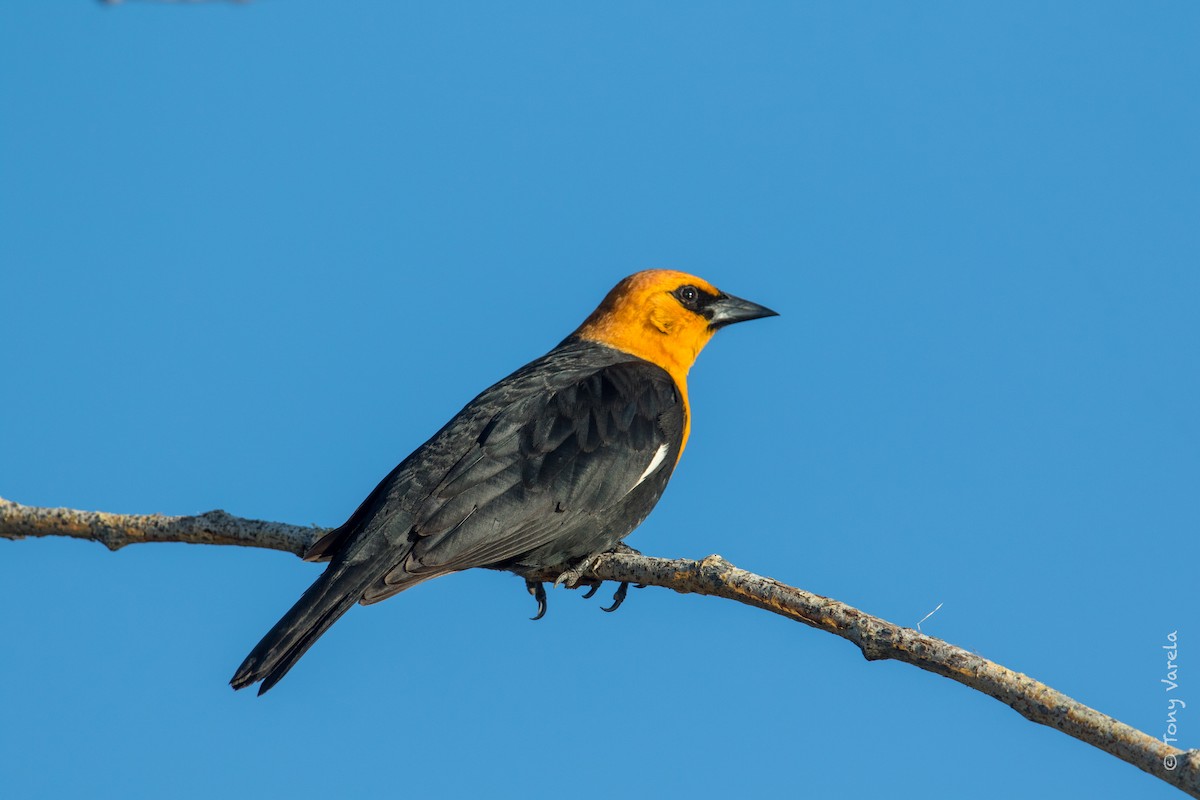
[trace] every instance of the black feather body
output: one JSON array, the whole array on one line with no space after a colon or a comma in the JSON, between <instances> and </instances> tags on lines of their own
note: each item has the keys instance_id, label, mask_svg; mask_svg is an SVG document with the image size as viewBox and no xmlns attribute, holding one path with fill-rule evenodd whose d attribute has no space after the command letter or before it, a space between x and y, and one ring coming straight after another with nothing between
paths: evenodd
<instances>
[{"instance_id":1,"label":"black feather body","mask_svg":"<svg viewBox=\"0 0 1200 800\"><path fill-rule=\"evenodd\" d=\"M263 679L260 693L271 688L330 625L356 602L374 603L430 578L473 567L503 568L524 576L577 567L586 558L609 550L645 519L662 494L680 453L687 412L681 391L663 368L611 347L573 337L483 392L383 479L345 523L315 543L305 558L331 562L325 572L247 657L231 682L238 688Z\"/></svg>"}]
</instances>

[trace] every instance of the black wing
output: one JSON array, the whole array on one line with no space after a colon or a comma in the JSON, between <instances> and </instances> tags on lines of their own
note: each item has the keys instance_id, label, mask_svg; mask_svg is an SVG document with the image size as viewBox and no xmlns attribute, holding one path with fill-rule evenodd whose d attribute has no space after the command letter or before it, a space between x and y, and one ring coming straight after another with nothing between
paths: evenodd
<instances>
[{"instance_id":1,"label":"black wing","mask_svg":"<svg viewBox=\"0 0 1200 800\"><path fill-rule=\"evenodd\" d=\"M415 515L407 537L411 545L402 559L364 593L363 603L376 602L429 577L472 567L505 566L515 570L573 566L581 559L609 549L641 522L660 496L679 456L685 411L678 391L668 373L645 361L631 360L605 366L555 389L517 399L490 418L478 436L430 492Z\"/></svg>"}]
</instances>

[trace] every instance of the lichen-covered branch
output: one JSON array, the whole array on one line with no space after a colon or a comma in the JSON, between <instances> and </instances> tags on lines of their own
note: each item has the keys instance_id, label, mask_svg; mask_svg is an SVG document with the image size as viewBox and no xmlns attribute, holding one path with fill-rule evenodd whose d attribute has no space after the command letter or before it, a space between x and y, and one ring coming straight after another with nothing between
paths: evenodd
<instances>
[{"instance_id":1,"label":"lichen-covered branch","mask_svg":"<svg viewBox=\"0 0 1200 800\"><path fill-rule=\"evenodd\" d=\"M941 640L870 615L844 603L799 589L736 567L715 554L701 561L647 557L627 549L600 557L580 582L613 581L665 587L679 592L721 597L766 610L844 638L856 644L868 660L895 659L943 676L997 699L1032 721L1058 729L1119 758L1200 799L1200 750L1182 751L1087 706L1031 678ZM195 516L128 515L28 507L0 498L0 539L60 535L95 540L114 550L131 543L157 541L254 546L301 554L323 529L243 519L218 511Z\"/></svg>"},{"instance_id":2,"label":"lichen-covered branch","mask_svg":"<svg viewBox=\"0 0 1200 800\"><path fill-rule=\"evenodd\" d=\"M299 555L325 530L314 527L302 527L279 523L245 519L217 510L194 516L132 515L24 506L0 497L0 538L16 539L45 536L66 536L97 541L114 551L130 544L146 542L172 542L250 546L285 551Z\"/></svg>"},{"instance_id":3,"label":"lichen-covered branch","mask_svg":"<svg viewBox=\"0 0 1200 800\"><path fill-rule=\"evenodd\" d=\"M684 593L721 597L763 609L844 638L856 644L868 660L895 659L943 676L995 698L1032 721L1058 729L1119 758L1179 788L1193 797L1200 797L1200 750L1182 751L1113 718L1099 712L1038 681L944 641L875 617L837 600L817 595L735 567L717 554L699 561L655 558L634 554L615 553L604 556L586 577L666 587Z\"/></svg>"}]
</instances>

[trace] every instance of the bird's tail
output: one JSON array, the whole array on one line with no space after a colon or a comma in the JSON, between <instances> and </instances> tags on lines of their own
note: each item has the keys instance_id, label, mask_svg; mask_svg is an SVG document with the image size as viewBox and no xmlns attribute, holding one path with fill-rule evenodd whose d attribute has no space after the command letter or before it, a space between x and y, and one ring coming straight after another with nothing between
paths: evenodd
<instances>
[{"instance_id":1,"label":"bird's tail","mask_svg":"<svg viewBox=\"0 0 1200 800\"><path fill-rule=\"evenodd\" d=\"M263 681L257 693L262 695L277 683L324 632L361 598L366 587L360 571L343 564L335 564L327 569L263 638L244 660L230 682L234 689L242 689L258 681Z\"/></svg>"}]
</instances>

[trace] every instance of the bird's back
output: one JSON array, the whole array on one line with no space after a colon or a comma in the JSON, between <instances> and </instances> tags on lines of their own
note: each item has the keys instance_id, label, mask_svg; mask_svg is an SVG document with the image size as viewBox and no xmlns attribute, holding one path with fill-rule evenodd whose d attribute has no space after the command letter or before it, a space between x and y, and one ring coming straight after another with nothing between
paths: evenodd
<instances>
[{"instance_id":1,"label":"bird's back","mask_svg":"<svg viewBox=\"0 0 1200 800\"><path fill-rule=\"evenodd\" d=\"M643 521L660 496L677 460L687 411L673 379L658 366L595 342L571 339L483 392L382 481L346 524L317 543L306 557L314 560L361 553L382 575L364 595L365 603L385 598L421 579L476 566L508 568L520 574L573 565L581 559L608 550ZM382 549L394 552L395 562L381 565Z\"/></svg>"}]
</instances>

